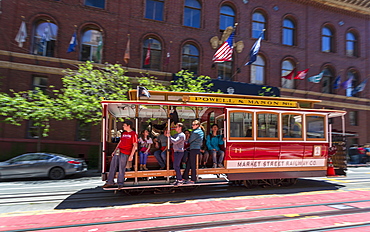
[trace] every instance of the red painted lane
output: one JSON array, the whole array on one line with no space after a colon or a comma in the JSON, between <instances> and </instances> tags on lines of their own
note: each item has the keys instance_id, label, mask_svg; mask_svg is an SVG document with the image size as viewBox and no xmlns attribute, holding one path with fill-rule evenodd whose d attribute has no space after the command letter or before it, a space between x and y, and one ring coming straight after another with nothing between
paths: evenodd
<instances>
[{"instance_id":1,"label":"red painted lane","mask_svg":"<svg viewBox=\"0 0 370 232\"><path fill-rule=\"evenodd\" d=\"M337 216L320 217L304 218L286 221L262 222L253 224L241 225L222 227L218 227L206 229L198 229L195 231L212 232L244 231L273 232L289 231L293 230L297 231L309 229L316 229L320 228L354 224L360 223L366 221L367 218L370 218L370 213L363 213L365 214L360 214ZM89 226L78 228L72 228L49 230L55 232L86 231L115 231L122 230L139 229L147 227L153 227L170 226L191 223L197 223L197 221L192 219L182 219L182 223L175 224L170 220L165 223L161 219L160 223L145 222L125 223L121 223L105 225ZM364 231L368 232L370 227L355 228L342 230L337 230L342 232L353 231L360 232ZM208 221L217 221L217 218L208 218Z\"/></svg>"},{"instance_id":2,"label":"red painted lane","mask_svg":"<svg viewBox=\"0 0 370 232\"><path fill-rule=\"evenodd\" d=\"M301 219L286 221L263 223L234 226L223 228L218 228L198 230L204 232L214 232L237 231L248 231L269 232L273 232L290 231L294 230L296 231L312 229L316 229L325 227L329 227L354 224L360 223L366 221L370 218L370 213L366 213L362 214L357 214L338 216L338 215L330 217L305 218ZM333 230L342 232L347 231L357 231L355 232L363 231L370 232L368 225L367 227L342 230Z\"/></svg>"},{"instance_id":3,"label":"red painted lane","mask_svg":"<svg viewBox=\"0 0 370 232\"><path fill-rule=\"evenodd\" d=\"M217 199L208 201L192 202L176 204L133 206L99 210L86 210L75 212L67 212L47 214L32 215L8 217L0 217L1 224L0 230L9 230L56 226L115 221L131 219L180 215L187 215L191 214L233 211L240 209L256 210L277 207L291 206L311 204L324 204L337 203L339 198L342 201L370 200L370 191L352 191L350 192L312 193L305 195L251 197L244 199L239 198L223 200ZM267 210L237 213L225 215L199 216L190 220L199 222L208 221L207 217L211 217L218 220L241 218L245 218L289 214L313 212L331 210L336 210L326 206L312 206L300 208ZM166 220L151 221L150 226L158 226L164 224L169 225L182 224L185 219L164 219ZM352 205L358 207L368 207L369 203L353 203ZM136 221L133 226L142 225ZM131 224L125 223L125 228Z\"/></svg>"}]
</instances>

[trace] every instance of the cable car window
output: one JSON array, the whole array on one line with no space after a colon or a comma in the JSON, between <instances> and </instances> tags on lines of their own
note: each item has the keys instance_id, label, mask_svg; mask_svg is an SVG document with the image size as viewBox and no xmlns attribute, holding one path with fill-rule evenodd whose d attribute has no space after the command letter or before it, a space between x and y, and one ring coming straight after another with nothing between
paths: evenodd
<instances>
[{"instance_id":1,"label":"cable car window","mask_svg":"<svg viewBox=\"0 0 370 232\"><path fill-rule=\"evenodd\" d=\"M229 129L230 133L230 137L243 137L252 138L253 136L252 130L253 120L253 115L252 113L242 112L231 112L230 114L230 118L229 122L230 124Z\"/></svg>"},{"instance_id":2,"label":"cable car window","mask_svg":"<svg viewBox=\"0 0 370 232\"><path fill-rule=\"evenodd\" d=\"M307 134L307 138L325 138L325 130L324 126L325 124L325 120L324 116L314 115L310 115L306 116L306 122Z\"/></svg>"},{"instance_id":3,"label":"cable car window","mask_svg":"<svg viewBox=\"0 0 370 232\"><path fill-rule=\"evenodd\" d=\"M278 138L278 114L264 113L258 113L257 116L257 128L258 126L257 137L260 138Z\"/></svg>"},{"instance_id":4,"label":"cable car window","mask_svg":"<svg viewBox=\"0 0 370 232\"><path fill-rule=\"evenodd\" d=\"M302 138L302 115L292 114L285 114L283 115L282 116L283 134L283 138Z\"/></svg>"}]
</instances>

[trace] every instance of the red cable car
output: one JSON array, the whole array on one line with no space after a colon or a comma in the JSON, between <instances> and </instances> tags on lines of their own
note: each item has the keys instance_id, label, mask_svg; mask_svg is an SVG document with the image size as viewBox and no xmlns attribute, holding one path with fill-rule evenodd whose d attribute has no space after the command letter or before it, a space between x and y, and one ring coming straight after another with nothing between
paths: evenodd
<instances>
[{"instance_id":1,"label":"red cable car","mask_svg":"<svg viewBox=\"0 0 370 232\"><path fill-rule=\"evenodd\" d=\"M330 164L328 169L328 160L331 164L329 152L333 148L330 119L336 117L341 118L341 123L334 124L336 131L345 131L344 124L345 111L325 109L315 109L314 104L322 101L318 100L226 94L150 91L151 98L139 97L137 90L130 90L129 94L130 100L124 101L102 101L103 113L102 135L103 140L102 165L102 178L106 181L110 157L116 145L113 141L120 128L121 119L128 119L134 122L136 133L145 129L149 130L152 136L157 136L160 132L161 127L169 132L174 121L171 117L176 110L177 121L182 122L186 128L191 128L192 121L196 119L200 121L205 129L205 136L209 133L211 124L218 124L220 133L224 138L224 156L223 167L212 167L212 157L205 161L207 168L197 169L198 179L195 185L234 183L250 187L257 185L264 185L281 186L294 184L298 178L307 177L323 177L332 172ZM125 175L126 181L123 190L133 190L153 188L173 188L170 183L176 172L172 168L171 151L168 140L167 164L165 169L161 171L153 155L149 155L148 162L148 170L138 170L138 152L134 158L131 171L127 171ZM334 151L342 151L339 147L345 144L336 142L337 147ZM336 159L341 165L345 164L345 154L342 159ZM114 187L106 189L118 190Z\"/></svg>"}]
</instances>

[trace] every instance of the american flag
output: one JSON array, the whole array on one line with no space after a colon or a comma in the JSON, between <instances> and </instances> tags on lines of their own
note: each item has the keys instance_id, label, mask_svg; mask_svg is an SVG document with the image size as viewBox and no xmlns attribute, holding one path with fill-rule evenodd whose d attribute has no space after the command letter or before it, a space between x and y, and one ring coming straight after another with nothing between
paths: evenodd
<instances>
[{"instance_id":1,"label":"american flag","mask_svg":"<svg viewBox=\"0 0 370 232\"><path fill-rule=\"evenodd\" d=\"M216 52L213 57L213 62L220 62L231 61L232 59L233 47L234 31L229 37L221 46Z\"/></svg>"}]
</instances>

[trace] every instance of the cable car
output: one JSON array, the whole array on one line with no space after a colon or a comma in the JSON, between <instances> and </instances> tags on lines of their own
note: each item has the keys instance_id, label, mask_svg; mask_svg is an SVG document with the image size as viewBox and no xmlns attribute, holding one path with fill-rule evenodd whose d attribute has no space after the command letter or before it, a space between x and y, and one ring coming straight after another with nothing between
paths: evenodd
<instances>
[{"instance_id":1,"label":"cable car","mask_svg":"<svg viewBox=\"0 0 370 232\"><path fill-rule=\"evenodd\" d=\"M134 128L138 134L144 129L148 129L153 137L158 135L164 127L168 132L175 121L171 116L175 113L179 117L175 120L182 123L189 129L193 120L199 120L205 128L205 136L209 133L211 124L218 124L220 133L224 138L224 159L222 168L212 166L212 160L208 159L207 168L201 169L197 167L198 181L193 185L223 184L227 183L243 185L248 188L259 185L268 186L282 186L294 184L298 178L327 176L331 164L332 142L331 138L332 124L330 124L332 118L340 118L334 126L337 131L345 131L344 116L346 112L341 110L323 109L313 108L321 100L228 94L154 91L149 91L151 97L139 96L138 90L129 90L129 100L121 101L106 100L102 101L103 116L102 125L102 179L106 180L109 169L109 163L111 155L117 144L112 141L119 130L122 119L128 119L134 122ZM145 191L143 189L173 189L171 182L176 173L172 168L171 150L169 140L167 146L166 168L161 171L153 155L149 155L148 162L148 170L142 171L138 169L138 151L134 157L131 171L127 171L125 175L126 181L123 190ZM106 189L113 190L118 190L114 187ZM178 188L187 187L183 185Z\"/></svg>"}]
</instances>

